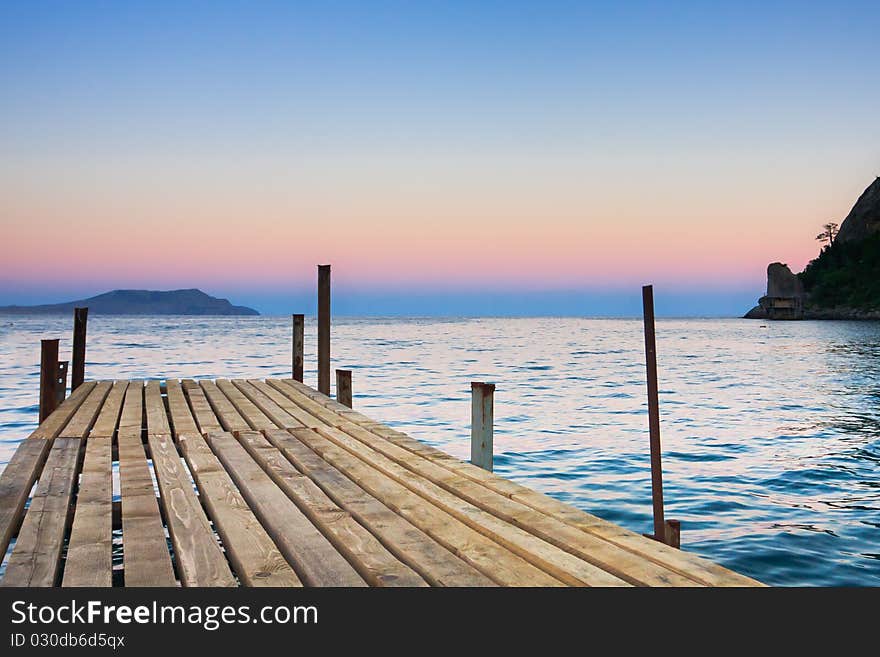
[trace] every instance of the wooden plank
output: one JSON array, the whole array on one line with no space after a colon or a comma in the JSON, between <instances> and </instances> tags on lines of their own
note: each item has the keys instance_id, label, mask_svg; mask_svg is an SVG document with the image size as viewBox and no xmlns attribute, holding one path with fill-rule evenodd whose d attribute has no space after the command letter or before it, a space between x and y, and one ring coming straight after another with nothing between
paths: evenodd
<instances>
[{"instance_id":1,"label":"wooden plank","mask_svg":"<svg viewBox=\"0 0 880 657\"><path fill-rule=\"evenodd\" d=\"M270 419L246 397L242 393L232 382L222 379L218 379L216 383L218 387L225 395L239 413L247 422L252 429L259 430L267 430L276 428L275 423Z\"/></svg>"},{"instance_id":2,"label":"wooden plank","mask_svg":"<svg viewBox=\"0 0 880 657\"><path fill-rule=\"evenodd\" d=\"M366 529L355 520L351 514L338 506L310 479L297 470L283 455L258 432L242 432L238 438L251 456L321 532L371 586L391 586L410 587L427 586L427 582L413 570L399 560L390 552Z\"/></svg>"},{"instance_id":3,"label":"wooden plank","mask_svg":"<svg viewBox=\"0 0 880 657\"><path fill-rule=\"evenodd\" d=\"M251 430L250 426L233 405L213 381L201 381L200 384L203 391L209 402L211 407L216 414L222 427L226 431L233 432Z\"/></svg>"},{"instance_id":4,"label":"wooden plank","mask_svg":"<svg viewBox=\"0 0 880 657\"><path fill-rule=\"evenodd\" d=\"M180 580L183 586L235 586L236 582L222 551L214 536L210 523L202 508L170 435L160 435L149 433L148 438L153 464L161 495L160 499L173 545ZM148 423L150 411L147 398ZM149 396L149 382L146 389Z\"/></svg>"},{"instance_id":5,"label":"wooden plank","mask_svg":"<svg viewBox=\"0 0 880 657\"><path fill-rule=\"evenodd\" d=\"M384 425L360 413L349 410L328 397L296 381L283 380L284 389L291 388L327 409L338 413L342 419L336 424L347 429L346 421L353 423L401 447L441 465L457 474L477 482L495 492L505 496L630 552L638 558L645 559L703 585L719 586L748 586L761 585L757 581L729 570L694 554L674 549L630 531L538 492L455 458L440 450ZM481 494L475 499L483 499Z\"/></svg>"},{"instance_id":6,"label":"wooden plank","mask_svg":"<svg viewBox=\"0 0 880 657\"><path fill-rule=\"evenodd\" d=\"M219 432L207 435L208 442L234 480L243 497L298 575L307 586L365 586L365 582L335 548L311 523L299 509L275 484L230 433Z\"/></svg>"},{"instance_id":7,"label":"wooden plank","mask_svg":"<svg viewBox=\"0 0 880 657\"><path fill-rule=\"evenodd\" d=\"M65 563L62 586L69 587L112 587L112 437L119 406L115 397L112 403L117 404L114 416L114 428L110 430L112 436L90 436L88 440ZM107 430L109 424L101 428Z\"/></svg>"},{"instance_id":8,"label":"wooden plank","mask_svg":"<svg viewBox=\"0 0 880 657\"><path fill-rule=\"evenodd\" d=\"M269 440L297 468L308 476L333 501L348 512L362 525L366 527L398 558L411 567L433 586L495 586L493 581L455 555L421 530L383 504L283 429L265 433Z\"/></svg>"},{"instance_id":9,"label":"wooden plank","mask_svg":"<svg viewBox=\"0 0 880 657\"><path fill-rule=\"evenodd\" d=\"M252 512L217 458L198 432L179 434L178 441L200 492L200 497L216 527L237 576L246 586L282 587L303 586L299 579ZM169 383L169 396L172 387Z\"/></svg>"},{"instance_id":10,"label":"wooden plank","mask_svg":"<svg viewBox=\"0 0 880 657\"><path fill-rule=\"evenodd\" d=\"M91 429L113 384L109 381L104 381L96 384L84 400L76 412L60 433L58 437L71 438L85 438Z\"/></svg>"},{"instance_id":11,"label":"wooden plank","mask_svg":"<svg viewBox=\"0 0 880 657\"><path fill-rule=\"evenodd\" d=\"M112 387L104 401L99 414L94 424L89 432L89 437L105 437L112 438L116 431L125 394L128 385L128 381L116 381Z\"/></svg>"},{"instance_id":12,"label":"wooden plank","mask_svg":"<svg viewBox=\"0 0 880 657\"><path fill-rule=\"evenodd\" d=\"M504 586L562 586L559 580L438 508L393 479L373 468L312 429L291 429L290 433L380 501L497 583Z\"/></svg>"},{"instance_id":13,"label":"wooden plank","mask_svg":"<svg viewBox=\"0 0 880 657\"><path fill-rule=\"evenodd\" d=\"M13 536L18 529L21 522L27 500L52 445L51 440L24 440L19 445L0 476L0 555L4 555Z\"/></svg>"},{"instance_id":14,"label":"wooden plank","mask_svg":"<svg viewBox=\"0 0 880 657\"><path fill-rule=\"evenodd\" d=\"M308 413L274 387L276 385L281 385L280 382L270 380L266 382L254 380L247 381L255 388L269 398L289 415L293 417L302 426L308 428L316 428L322 426L326 424Z\"/></svg>"},{"instance_id":15,"label":"wooden plank","mask_svg":"<svg viewBox=\"0 0 880 657\"><path fill-rule=\"evenodd\" d=\"M78 388L26 439L19 444L11 459L0 475L0 555L5 555L10 541L19 527L24 514L24 508L33 487L43 467L53 441L75 413L94 386L95 382L88 382Z\"/></svg>"},{"instance_id":16,"label":"wooden plank","mask_svg":"<svg viewBox=\"0 0 880 657\"><path fill-rule=\"evenodd\" d=\"M159 381L155 380L151 380L146 383L144 400L146 415L148 433L158 435L171 435L171 430L164 401L161 392L161 385Z\"/></svg>"},{"instance_id":17,"label":"wooden plank","mask_svg":"<svg viewBox=\"0 0 880 657\"><path fill-rule=\"evenodd\" d=\"M605 586L623 585L626 581L621 577L567 552L532 534L491 514L424 478L415 474L369 447L352 438L338 429L327 428L315 430L323 436L406 487L429 502L440 508L478 532L495 541L551 575L570 585Z\"/></svg>"},{"instance_id":18,"label":"wooden plank","mask_svg":"<svg viewBox=\"0 0 880 657\"><path fill-rule=\"evenodd\" d=\"M699 582L633 554L596 536L587 534L556 519L500 494L385 440L356 425L346 423L345 433L370 449L369 454L380 454L418 477L422 477L457 497L567 552L635 585L665 586L697 586ZM410 481L416 479L407 475Z\"/></svg>"},{"instance_id":19,"label":"wooden plank","mask_svg":"<svg viewBox=\"0 0 880 657\"><path fill-rule=\"evenodd\" d=\"M81 438L56 438L51 448L29 508L23 522L14 548L7 564L5 575L2 582L2 586L30 586L51 587L57 584L61 566L60 561L64 537L69 521L71 500L75 484L81 443Z\"/></svg>"},{"instance_id":20,"label":"wooden plank","mask_svg":"<svg viewBox=\"0 0 880 657\"><path fill-rule=\"evenodd\" d=\"M173 434L177 441L182 434L201 434L183 391L180 382L174 379L170 379L166 381L166 393Z\"/></svg>"},{"instance_id":21,"label":"wooden plank","mask_svg":"<svg viewBox=\"0 0 880 657\"><path fill-rule=\"evenodd\" d=\"M118 447L123 545L123 575L125 586L133 587L156 586L173 587L177 585L154 487L142 440L142 431L144 384L140 381L131 381L127 391L120 420L118 435Z\"/></svg>"},{"instance_id":22,"label":"wooden plank","mask_svg":"<svg viewBox=\"0 0 880 657\"><path fill-rule=\"evenodd\" d=\"M58 436L63 428L71 419L95 386L96 382L86 382L75 391L29 436L29 439L53 439Z\"/></svg>"},{"instance_id":23,"label":"wooden plank","mask_svg":"<svg viewBox=\"0 0 880 657\"><path fill-rule=\"evenodd\" d=\"M584 532L594 535L636 555L693 579L698 583L709 586L750 586L761 585L757 581L732 571L694 554L671 548L531 489L483 470L453 457L437 449L374 421L357 418L359 425L397 445L431 460L456 473L482 484L491 490L528 506L539 512L562 521Z\"/></svg>"},{"instance_id":24,"label":"wooden plank","mask_svg":"<svg viewBox=\"0 0 880 657\"><path fill-rule=\"evenodd\" d=\"M232 382L245 397L251 402L276 426L282 428L297 428L305 426L300 421L288 413L268 396L254 386L251 382L240 380L234 380Z\"/></svg>"},{"instance_id":25,"label":"wooden plank","mask_svg":"<svg viewBox=\"0 0 880 657\"><path fill-rule=\"evenodd\" d=\"M196 382L185 380L182 383L183 390L189 402L191 410L198 426L199 432L203 435L212 432L224 430L220 422L203 391Z\"/></svg>"}]
</instances>

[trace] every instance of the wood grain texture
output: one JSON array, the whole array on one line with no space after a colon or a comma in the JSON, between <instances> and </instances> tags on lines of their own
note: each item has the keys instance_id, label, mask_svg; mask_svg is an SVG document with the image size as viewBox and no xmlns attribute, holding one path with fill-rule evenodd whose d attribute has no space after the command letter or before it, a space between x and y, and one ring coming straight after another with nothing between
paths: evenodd
<instances>
[{"instance_id":1,"label":"wood grain texture","mask_svg":"<svg viewBox=\"0 0 880 657\"><path fill-rule=\"evenodd\" d=\"M81 438L56 438L51 448L29 508L23 522L14 548L7 564L5 575L2 581L3 586L51 587L57 585L61 568L60 561L65 532L68 526L79 458Z\"/></svg>"},{"instance_id":2,"label":"wood grain texture","mask_svg":"<svg viewBox=\"0 0 880 657\"><path fill-rule=\"evenodd\" d=\"M399 559L411 567L433 586L496 586L492 580L468 564L418 528L383 504L283 429L265 433L269 440L297 468L311 479L333 501L348 512L362 525L366 527Z\"/></svg>"},{"instance_id":3,"label":"wood grain texture","mask_svg":"<svg viewBox=\"0 0 880 657\"><path fill-rule=\"evenodd\" d=\"M18 447L0 476L0 552L4 555L13 536L20 526L27 500L41 470L51 447L52 440L24 440Z\"/></svg>"},{"instance_id":4,"label":"wood grain texture","mask_svg":"<svg viewBox=\"0 0 880 657\"><path fill-rule=\"evenodd\" d=\"M78 388L28 437L31 439L47 439L51 440L57 437L65 425L69 422L96 384L95 382L86 382Z\"/></svg>"},{"instance_id":5,"label":"wood grain texture","mask_svg":"<svg viewBox=\"0 0 880 657\"><path fill-rule=\"evenodd\" d=\"M300 578L308 586L366 586L365 582L357 572L250 456L232 435L226 432L209 434L207 438L209 444L232 477L248 504Z\"/></svg>"},{"instance_id":6,"label":"wood grain texture","mask_svg":"<svg viewBox=\"0 0 880 657\"><path fill-rule=\"evenodd\" d=\"M251 456L321 532L371 586L389 586L410 587L427 586L427 582L408 566L400 561L390 552L365 528L356 521L350 513L337 505L310 479L297 470L263 435L255 432L241 432L240 441Z\"/></svg>"},{"instance_id":7,"label":"wood grain texture","mask_svg":"<svg viewBox=\"0 0 880 657\"><path fill-rule=\"evenodd\" d=\"M112 386L102 405L96 420L88 433L89 437L103 437L112 438L116 432L126 390L128 386L128 381L116 381Z\"/></svg>"},{"instance_id":8,"label":"wood grain texture","mask_svg":"<svg viewBox=\"0 0 880 657\"><path fill-rule=\"evenodd\" d=\"M158 435L150 433L148 437L154 469L159 485L161 502L174 549L175 559L180 580L183 586L203 586L208 587L235 586L236 582L219 544L215 538L211 525L198 499L170 435Z\"/></svg>"},{"instance_id":9,"label":"wood grain texture","mask_svg":"<svg viewBox=\"0 0 880 657\"><path fill-rule=\"evenodd\" d=\"M91 429L102 407L105 399L114 384L109 381L104 381L96 384L88 394L76 412L60 433L58 437L71 438L85 438Z\"/></svg>"},{"instance_id":10,"label":"wood grain texture","mask_svg":"<svg viewBox=\"0 0 880 657\"><path fill-rule=\"evenodd\" d=\"M151 380L146 383L144 401L148 433L156 435L171 435L171 430L164 399L161 392L161 383L156 380Z\"/></svg>"},{"instance_id":11,"label":"wood grain texture","mask_svg":"<svg viewBox=\"0 0 880 657\"><path fill-rule=\"evenodd\" d=\"M396 481L360 460L312 429L292 429L290 433L390 508L408 520L448 549L500 585L507 586L561 586L562 582L427 501Z\"/></svg>"},{"instance_id":12,"label":"wood grain texture","mask_svg":"<svg viewBox=\"0 0 880 657\"><path fill-rule=\"evenodd\" d=\"M646 560L666 570L692 581L692 585L723 586L753 586L762 584L755 580L730 570L692 553L671 548L550 497L451 456L440 450L393 429L358 412L347 409L328 397L296 381L284 380L278 382L285 390L291 388L327 410L337 413L341 417L335 424L347 430L353 423L394 444L442 466L461 476L483 485L492 491L530 507L540 514L554 518L630 553L635 560ZM470 489L476 495L471 500L480 500L484 497L479 489Z\"/></svg>"},{"instance_id":13,"label":"wood grain texture","mask_svg":"<svg viewBox=\"0 0 880 657\"><path fill-rule=\"evenodd\" d=\"M246 586L285 587L302 586L302 583L250 509L226 471L199 433L180 434L178 440L187 462L200 491L200 497L216 527L237 576Z\"/></svg>"},{"instance_id":14,"label":"wood grain texture","mask_svg":"<svg viewBox=\"0 0 880 657\"><path fill-rule=\"evenodd\" d=\"M168 379L166 382L166 392L169 412L173 434L176 440L183 434L199 434L200 430L194 417L180 382L174 379Z\"/></svg>"},{"instance_id":15,"label":"wood grain texture","mask_svg":"<svg viewBox=\"0 0 880 657\"><path fill-rule=\"evenodd\" d=\"M120 420L118 435L118 446L123 544L124 586L138 587L153 586L175 587L177 583L170 556L157 498L143 444L141 427L142 423L144 386L142 381L132 381L127 390Z\"/></svg>"},{"instance_id":16,"label":"wood grain texture","mask_svg":"<svg viewBox=\"0 0 880 657\"><path fill-rule=\"evenodd\" d=\"M217 385L237 411L246 421L250 428L257 430L264 430L271 429L276 427L275 423L270 419L237 388L230 380L218 379Z\"/></svg>"},{"instance_id":17,"label":"wood grain texture","mask_svg":"<svg viewBox=\"0 0 880 657\"><path fill-rule=\"evenodd\" d=\"M86 450L66 558L62 585L68 587L110 587L112 582L112 441L110 436L90 436L86 445Z\"/></svg>"},{"instance_id":18,"label":"wood grain texture","mask_svg":"<svg viewBox=\"0 0 880 657\"><path fill-rule=\"evenodd\" d=\"M199 431L202 435L212 432L224 430L221 423L208 400L203 390L196 382L185 380L181 384L198 427Z\"/></svg>"},{"instance_id":19,"label":"wood grain texture","mask_svg":"<svg viewBox=\"0 0 880 657\"><path fill-rule=\"evenodd\" d=\"M304 426L302 423L290 414L279 405L270 397L250 382L241 380L234 380L232 382L245 397L251 402L276 426L282 428L296 428Z\"/></svg>"},{"instance_id":20,"label":"wood grain texture","mask_svg":"<svg viewBox=\"0 0 880 657\"><path fill-rule=\"evenodd\" d=\"M233 432L250 430L251 426L247 422L213 381L201 381L200 385L211 407L219 420L223 430Z\"/></svg>"}]
</instances>

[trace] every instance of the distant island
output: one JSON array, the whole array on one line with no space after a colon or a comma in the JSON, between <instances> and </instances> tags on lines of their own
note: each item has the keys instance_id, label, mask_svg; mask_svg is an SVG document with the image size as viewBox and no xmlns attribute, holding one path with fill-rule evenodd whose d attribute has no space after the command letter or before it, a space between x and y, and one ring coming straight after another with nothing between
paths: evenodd
<instances>
[{"instance_id":1,"label":"distant island","mask_svg":"<svg viewBox=\"0 0 880 657\"><path fill-rule=\"evenodd\" d=\"M811 261L801 273L794 274L787 265L778 262L770 264L767 271L767 293L744 317L752 319L880 319L880 176L862 194L840 226L833 222L825 225L816 239L826 242L818 257Z\"/></svg>"},{"instance_id":2,"label":"distant island","mask_svg":"<svg viewBox=\"0 0 880 657\"><path fill-rule=\"evenodd\" d=\"M29 306L0 306L0 313L26 315L70 313L76 307L89 307L89 314L122 315L227 315L250 316L259 315L258 311L248 307L232 305L228 300L213 297L198 289L185 289L166 291L132 290L115 290L85 299L61 303Z\"/></svg>"}]
</instances>

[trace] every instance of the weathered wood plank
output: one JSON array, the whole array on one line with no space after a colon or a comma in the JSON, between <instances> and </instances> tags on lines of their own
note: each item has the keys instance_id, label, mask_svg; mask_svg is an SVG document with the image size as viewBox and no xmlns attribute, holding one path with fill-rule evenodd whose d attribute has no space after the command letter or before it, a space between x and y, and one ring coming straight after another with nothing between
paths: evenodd
<instances>
[{"instance_id":1,"label":"weathered wood plank","mask_svg":"<svg viewBox=\"0 0 880 657\"><path fill-rule=\"evenodd\" d=\"M250 401L276 426L282 428L296 428L304 426L301 422L288 413L268 396L252 384L252 382L240 380L233 380L233 383L246 398Z\"/></svg>"},{"instance_id":2,"label":"weathered wood plank","mask_svg":"<svg viewBox=\"0 0 880 657\"><path fill-rule=\"evenodd\" d=\"M222 379L217 379L217 386L225 395L238 412L247 422L250 427L255 430L267 430L276 428L275 423L271 420L238 389L232 382Z\"/></svg>"},{"instance_id":3,"label":"weathered wood plank","mask_svg":"<svg viewBox=\"0 0 880 657\"><path fill-rule=\"evenodd\" d=\"M398 558L416 571L433 586L495 586L493 581L455 555L421 530L383 504L287 432L279 429L266 433L267 438L295 466L321 488L326 495L368 529Z\"/></svg>"},{"instance_id":4,"label":"weathered wood plank","mask_svg":"<svg viewBox=\"0 0 880 657\"><path fill-rule=\"evenodd\" d=\"M89 437L105 437L112 438L116 431L124 398L128 385L128 381L116 381L112 387L104 401L98 416L89 432Z\"/></svg>"},{"instance_id":5,"label":"weathered wood plank","mask_svg":"<svg viewBox=\"0 0 880 657\"><path fill-rule=\"evenodd\" d=\"M6 572L2 582L2 586L28 586L51 587L57 584L61 567L60 560L64 537L69 521L71 501L75 485L81 442L81 438L56 438L51 448L29 508L23 522L14 548L7 564Z\"/></svg>"},{"instance_id":6,"label":"weathered wood plank","mask_svg":"<svg viewBox=\"0 0 880 657\"><path fill-rule=\"evenodd\" d=\"M212 432L224 430L204 392L195 381L185 380L182 383L183 390L189 402L191 410L198 426L199 432L203 435Z\"/></svg>"},{"instance_id":7,"label":"weathered wood plank","mask_svg":"<svg viewBox=\"0 0 880 657\"><path fill-rule=\"evenodd\" d=\"M71 419L95 386L96 382L86 382L79 387L66 399L62 403L28 438L33 439L53 439L58 436L63 428Z\"/></svg>"},{"instance_id":8,"label":"weathered wood plank","mask_svg":"<svg viewBox=\"0 0 880 657\"><path fill-rule=\"evenodd\" d=\"M596 536L632 553L635 557L644 559L674 571L706 586L749 586L762 585L757 581L713 563L695 554L673 548L647 538L543 494L457 459L437 449L381 424L363 417L355 418L359 425L401 447L441 465L455 473L482 484L491 490L528 506L540 513L559 520L586 533Z\"/></svg>"},{"instance_id":9,"label":"weathered wood plank","mask_svg":"<svg viewBox=\"0 0 880 657\"><path fill-rule=\"evenodd\" d=\"M164 400L161 393L161 381L151 380L146 383L144 400L148 433L158 435L171 435L171 430L166 409Z\"/></svg>"},{"instance_id":10,"label":"weathered wood plank","mask_svg":"<svg viewBox=\"0 0 880 657\"><path fill-rule=\"evenodd\" d=\"M300 578L308 586L364 586L365 582L354 569L285 494L275 484L229 432L210 433L207 438L209 444L232 477L248 504Z\"/></svg>"},{"instance_id":11,"label":"weathered wood plank","mask_svg":"<svg viewBox=\"0 0 880 657\"><path fill-rule=\"evenodd\" d=\"M660 573L667 571L675 573L669 580L679 581L680 576L692 581L692 585L752 586L760 583L693 554L672 548L630 531L538 492L484 470L392 429L360 413L347 409L328 397L296 381L282 380L283 389L291 388L328 410L338 413L341 418L336 424L351 434L349 421L394 444L442 466L456 474L483 485L493 493L499 494L531 508L541 517L548 516L630 553L623 558L633 564L645 559L661 569ZM471 495L468 499L478 504L487 498L479 488L469 487ZM580 544L580 537L566 533L568 539ZM361 436L369 445L374 445L373 439Z\"/></svg>"},{"instance_id":12,"label":"weathered wood plank","mask_svg":"<svg viewBox=\"0 0 880 657\"><path fill-rule=\"evenodd\" d=\"M60 432L59 437L68 438L85 438L91 429L102 407L105 400L113 385L111 381L104 381L96 384L70 420Z\"/></svg>"},{"instance_id":13,"label":"weathered wood plank","mask_svg":"<svg viewBox=\"0 0 880 657\"><path fill-rule=\"evenodd\" d=\"M219 420L223 430L233 432L250 430L251 427L229 400L217 386L215 382L206 380L200 382L201 387L210 404L211 407ZM193 399L192 392L190 398Z\"/></svg>"},{"instance_id":14,"label":"weathered wood plank","mask_svg":"<svg viewBox=\"0 0 880 657\"><path fill-rule=\"evenodd\" d=\"M249 380L250 384L269 398L289 415L293 417L302 426L308 428L316 428L322 426L326 424L308 413L277 389L275 387L283 384L276 380L263 381Z\"/></svg>"},{"instance_id":15,"label":"weathered wood plank","mask_svg":"<svg viewBox=\"0 0 880 657\"><path fill-rule=\"evenodd\" d=\"M262 435L256 432L241 432L240 441L251 456L335 547L371 586L391 586L410 587L427 586L427 582L409 567L400 561L390 552L365 528L356 521L350 513L336 505L314 482L300 472Z\"/></svg>"},{"instance_id":16,"label":"weathered wood plank","mask_svg":"<svg viewBox=\"0 0 880 657\"><path fill-rule=\"evenodd\" d=\"M180 382L174 379L168 379L166 382L166 393L173 434L177 441L182 434L197 434L201 433L185 396Z\"/></svg>"},{"instance_id":17,"label":"weathered wood plank","mask_svg":"<svg viewBox=\"0 0 880 657\"><path fill-rule=\"evenodd\" d=\"M132 381L127 391L120 420L118 435L118 447L123 545L123 575L125 586L135 587L154 586L175 587L177 583L167 545L164 527L162 522L157 499L142 440L142 432L144 384L140 381Z\"/></svg>"},{"instance_id":18,"label":"weathered wood plank","mask_svg":"<svg viewBox=\"0 0 880 657\"><path fill-rule=\"evenodd\" d=\"M20 525L26 503L35 482L52 445L52 440L24 440L18 447L0 476L0 554L5 554L12 537Z\"/></svg>"},{"instance_id":19,"label":"weathered wood plank","mask_svg":"<svg viewBox=\"0 0 880 657\"><path fill-rule=\"evenodd\" d=\"M200 497L216 527L237 576L246 586L302 586L301 582L248 506L231 479L200 433L180 433L178 441L200 492Z\"/></svg>"},{"instance_id":20,"label":"weathered wood plank","mask_svg":"<svg viewBox=\"0 0 880 657\"><path fill-rule=\"evenodd\" d=\"M160 435L149 433L148 438L154 469L160 489L160 499L173 545L180 580L183 586L235 586L236 582L219 544L215 538L209 521L198 499L170 435ZM147 395L150 387L148 383Z\"/></svg>"},{"instance_id":21,"label":"weathered wood plank","mask_svg":"<svg viewBox=\"0 0 880 657\"><path fill-rule=\"evenodd\" d=\"M72 527L66 557L62 584L66 587L112 587L112 433L115 429L115 419L114 428L110 429L109 424L101 429L111 431L111 436L89 436L87 443ZM114 416L118 417L118 406Z\"/></svg>"},{"instance_id":22,"label":"weathered wood plank","mask_svg":"<svg viewBox=\"0 0 880 657\"><path fill-rule=\"evenodd\" d=\"M509 523L455 495L426 479L413 473L371 448L352 438L338 429L328 428L315 430L323 436L409 489L429 502L440 508L478 532L495 541L558 579L571 585L604 586L622 585L626 582L620 577L563 550L515 525Z\"/></svg>"},{"instance_id":23,"label":"weathered wood plank","mask_svg":"<svg viewBox=\"0 0 880 657\"><path fill-rule=\"evenodd\" d=\"M506 586L561 586L560 581L427 501L390 477L365 463L312 429L291 429L290 433L380 501L419 528L455 554L499 584Z\"/></svg>"}]
</instances>

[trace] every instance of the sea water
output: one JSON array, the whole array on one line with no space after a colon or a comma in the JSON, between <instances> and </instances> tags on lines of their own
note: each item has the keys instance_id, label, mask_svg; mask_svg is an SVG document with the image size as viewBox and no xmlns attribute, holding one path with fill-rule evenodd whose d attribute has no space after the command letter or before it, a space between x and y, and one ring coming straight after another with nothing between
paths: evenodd
<instances>
[{"instance_id":1,"label":"sea water","mask_svg":"<svg viewBox=\"0 0 880 657\"><path fill-rule=\"evenodd\" d=\"M772 585L880 585L880 322L776 322L700 319L659 319L657 333L666 517L681 520L683 547ZM431 319L333 318L332 366L353 370L354 406L364 413L461 458L469 457L470 381L495 382L495 468L498 473L640 533L652 531L643 331L640 319L508 318ZM87 379L281 377L290 376L291 334L290 317L89 317ZM0 317L0 468L5 467L16 446L37 424L40 338L62 337L61 359L69 359L72 317ZM316 325L306 318L306 382L315 385Z\"/></svg>"}]
</instances>

